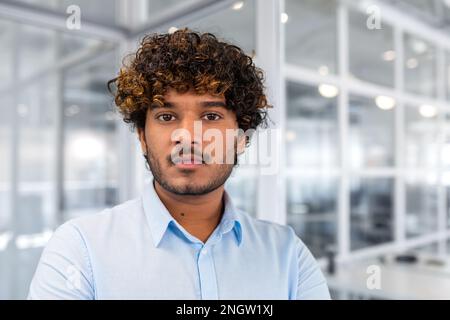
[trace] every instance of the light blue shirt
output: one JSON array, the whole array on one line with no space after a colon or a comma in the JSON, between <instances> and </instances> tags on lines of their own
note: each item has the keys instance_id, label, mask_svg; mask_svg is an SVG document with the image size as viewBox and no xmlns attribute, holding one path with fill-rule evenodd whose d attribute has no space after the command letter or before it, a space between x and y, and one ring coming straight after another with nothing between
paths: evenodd
<instances>
[{"instance_id":1,"label":"light blue shirt","mask_svg":"<svg viewBox=\"0 0 450 320\"><path fill-rule=\"evenodd\" d=\"M43 252L29 290L28 299L324 299L330 298L326 281L317 263L306 246L295 234L291 227L256 219L235 208L228 193L224 191L224 212L220 223L205 243L188 233L170 214L155 192L153 184L149 183L145 186L142 196L96 214L70 220L56 230Z\"/></svg>"}]
</instances>

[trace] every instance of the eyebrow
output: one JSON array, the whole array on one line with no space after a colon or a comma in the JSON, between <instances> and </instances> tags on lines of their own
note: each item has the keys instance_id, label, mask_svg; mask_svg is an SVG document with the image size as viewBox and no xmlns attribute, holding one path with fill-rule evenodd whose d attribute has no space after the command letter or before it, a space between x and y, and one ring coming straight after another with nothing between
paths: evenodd
<instances>
[{"instance_id":1,"label":"eyebrow","mask_svg":"<svg viewBox=\"0 0 450 320\"><path fill-rule=\"evenodd\" d=\"M226 103L222 101L204 101L199 103L200 106L208 108L209 107L221 107L226 108ZM178 105L177 103L169 102L164 102L164 106L160 106L156 105L152 106L152 109L163 108L173 108L177 106Z\"/></svg>"}]
</instances>

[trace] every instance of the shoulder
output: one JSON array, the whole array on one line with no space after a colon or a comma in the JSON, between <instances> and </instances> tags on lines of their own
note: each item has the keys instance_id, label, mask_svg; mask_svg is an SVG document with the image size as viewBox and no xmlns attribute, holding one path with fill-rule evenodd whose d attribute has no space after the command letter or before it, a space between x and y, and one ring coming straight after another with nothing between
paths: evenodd
<instances>
[{"instance_id":1,"label":"shoulder","mask_svg":"<svg viewBox=\"0 0 450 320\"><path fill-rule=\"evenodd\" d=\"M97 213L74 218L74 219L69 220L57 229L62 229L73 228L83 235L95 234L97 236L101 235L102 233L114 231L114 230L125 227L130 224L139 223L138 219L141 219L142 213L142 205L139 197L117 205L113 207L105 209Z\"/></svg>"},{"instance_id":2,"label":"shoulder","mask_svg":"<svg viewBox=\"0 0 450 320\"><path fill-rule=\"evenodd\" d=\"M53 233L46 246L46 251L53 250L72 250L83 251L86 256L91 245L112 241L114 235L120 235L127 231L131 231L132 228L143 223L138 220L143 218L140 198L130 200L116 206L102 210L97 213L74 218L67 221L58 227Z\"/></svg>"},{"instance_id":3,"label":"shoulder","mask_svg":"<svg viewBox=\"0 0 450 320\"><path fill-rule=\"evenodd\" d=\"M240 220L249 237L260 239L266 243L272 243L281 246L284 250L295 249L299 249L305 246L301 239L296 234L293 228L288 225L284 225L274 222L260 219L253 217L240 210L239 214Z\"/></svg>"},{"instance_id":4,"label":"shoulder","mask_svg":"<svg viewBox=\"0 0 450 320\"><path fill-rule=\"evenodd\" d=\"M287 225L283 225L273 222L257 219L245 214L241 214L242 220L246 227L248 235L252 243L260 244L260 248L264 248L264 252L270 252L276 255L282 263L286 263L289 267L292 281L295 291L291 294L298 299L331 299L325 278L322 272L319 265L309 249L295 232L291 226Z\"/></svg>"}]
</instances>

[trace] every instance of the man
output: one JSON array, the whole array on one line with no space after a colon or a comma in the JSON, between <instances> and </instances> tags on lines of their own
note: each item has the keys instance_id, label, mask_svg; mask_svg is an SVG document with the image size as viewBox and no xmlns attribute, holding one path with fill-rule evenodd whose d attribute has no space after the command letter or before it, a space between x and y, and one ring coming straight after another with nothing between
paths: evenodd
<instances>
[{"instance_id":1,"label":"man","mask_svg":"<svg viewBox=\"0 0 450 320\"><path fill-rule=\"evenodd\" d=\"M261 125L265 125L267 104L263 84L263 73L240 48L220 41L213 34L203 34L184 29L170 34L157 34L144 37L136 52L109 84L115 84L115 102L125 121L136 128L143 154L153 175L153 181L145 187L142 196L95 215L74 219L59 227L44 250L29 291L29 299L297 299L330 299L329 292L324 277L310 252L290 227L255 219L235 207L224 185L237 162L238 154L243 153L251 138L251 132ZM230 139L229 131L236 132Z\"/></svg>"}]
</instances>

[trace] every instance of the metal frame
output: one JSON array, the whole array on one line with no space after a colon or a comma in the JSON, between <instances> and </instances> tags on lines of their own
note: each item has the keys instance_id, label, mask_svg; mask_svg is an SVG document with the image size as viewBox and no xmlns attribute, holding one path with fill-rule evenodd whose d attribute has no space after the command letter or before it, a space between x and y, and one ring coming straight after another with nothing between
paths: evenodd
<instances>
[{"instance_id":1,"label":"metal frame","mask_svg":"<svg viewBox=\"0 0 450 320\"><path fill-rule=\"evenodd\" d=\"M405 246L406 234L406 197L405 178L403 174L398 174L395 183L395 218L394 225L395 231L394 238L396 243L401 247ZM403 75L404 61L403 30L399 27L394 27L394 45L397 53L394 68L394 89L397 96L401 95L404 91L404 79ZM398 100L395 112L395 137L396 152L395 156L396 164L396 168L403 168L405 163L404 155L403 151L404 147L405 130L404 125L404 110L405 106L403 100Z\"/></svg>"},{"instance_id":2,"label":"metal frame","mask_svg":"<svg viewBox=\"0 0 450 320\"><path fill-rule=\"evenodd\" d=\"M438 138L438 158L437 162L438 174L438 181L437 185L438 191L437 195L438 207L437 221L438 223L438 233L441 234L445 233L447 228L446 223L447 214L446 211L446 191L441 174L444 170L442 162L442 151L445 144L444 134L440 134ZM443 48L438 46L437 48L436 71L437 96L438 100L445 100L445 52ZM443 133L445 124L445 113L441 111L438 115L438 124L439 132ZM446 254L446 238L438 240L438 252L441 256Z\"/></svg>"},{"instance_id":3,"label":"metal frame","mask_svg":"<svg viewBox=\"0 0 450 320\"><path fill-rule=\"evenodd\" d=\"M119 202L123 202L133 197L136 192L134 188L133 181L134 173L136 169L132 159L136 151L134 147L134 142L128 128L118 117L116 120L117 132L119 167ZM119 8L119 14L118 18L120 23L127 24L134 20L138 15L138 8L136 4L141 6L142 2L133 3L129 5L124 1L118 2ZM123 56L132 50L132 44L128 38L125 38L120 45L117 56L117 63L120 67Z\"/></svg>"},{"instance_id":4,"label":"metal frame","mask_svg":"<svg viewBox=\"0 0 450 320\"><path fill-rule=\"evenodd\" d=\"M258 218L273 221L282 224L286 224L286 191L284 170L285 166L283 162L284 156L284 144L285 118L284 87L282 71L284 59L284 46L280 35L282 32L281 13L283 12L284 2L276 0L256 1L256 44L257 64L265 71L267 91L269 102L274 106L274 110L269 110L269 118L274 121L275 125L272 129L277 129L276 133L282 133L276 137L277 144L275 147L274 157L279 164L278 173L270 175L264 174L258 174L257 209ZM266 45L270 42L270 46Z\"/></svg>"},{"instance_id":5,"label":"metal frame","mask_svg":"<svg viewBox=\"0 0 450 320\"><path fill-rule=\"evenodd\" d=\"M18 164L19 162L19 150L18 145L20 137L19 122L19 116L17 110L13 110L11 116L12 116L11 123L11 134L12 139L11 144L11 174L10 197L10 210L12 226L12 230L16 230L18 225L18 219L16 214L18 205L18 190L19 168ZM17 41L15 41L17 34L17 29L14 29L13 34L13 69L12 82L17 81L19 68L18 67L18 54L19 50ZM13 261L13 269L16 270L17 258L17 252L10 250L7 252L11 255L7 257ZM14 285L15 281L15 277L12 277L9 283L10 287L10 291L13 297L16 296L16 289ZM18 105L19 99L18 101L19 93L16 87L12 92L14 105ZM16 235L13 233L10 244L15 243Z\"/></svg>"},{"instance_id":6,"label":"metal frame","mask_svg":"<svg viewBox=\"0 0 450 320\"><path fill-rule=\"evenodd\" d=\"M350 253L350 199L349 195L350 185L349 169L348 132L348 79L349 58L348 55L348 9L344 6L338 6L337 13L338 64L341 84L338 102L339 141L340 143L340 167L342 171L339 190L338 203L337 243L338 249L338 256L345 260Z\"/></svg>"}]
</instances>

